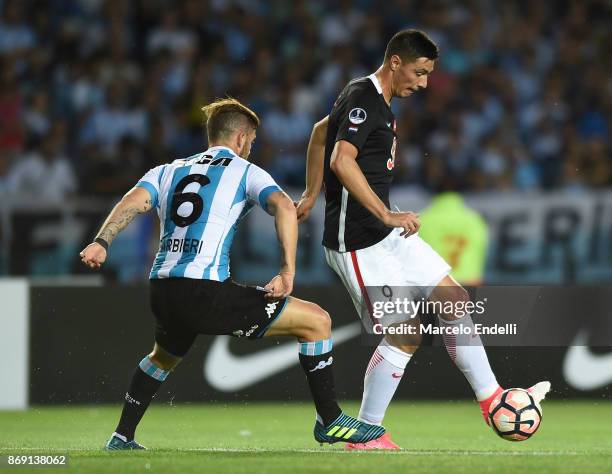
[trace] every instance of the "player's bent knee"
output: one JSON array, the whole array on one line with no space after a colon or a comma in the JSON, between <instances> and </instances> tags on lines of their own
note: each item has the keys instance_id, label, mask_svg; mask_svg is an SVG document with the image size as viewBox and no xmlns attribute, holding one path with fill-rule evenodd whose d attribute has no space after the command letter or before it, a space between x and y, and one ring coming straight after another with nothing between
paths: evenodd
<instances>
[{"instance_id":1,"label":"player's bent knee","mask_svg":"<svg viewBox=\"0 0 612 474\"><path fill-rule=\"evenodd\" d=\"M328 339L331 335L331 319L329 313L314 303L294 298L290 298L289 302L284 311L266 333L266 336L293 335L303 342L307 341L310 342Z\"/></svg>"},{"instance_id":2,"label":"player's bent knee","mask_svg":"<svg viewBox=\"0 0 612 474\"><path fill-rule=\"evenodd\" d=\"M313 341L327 339L331 336L331 318L328 312L317 305L313 304L313 311L310 320L308 334L305 335L306 338Z\"/></svg>"},{"instance_id":3,"label":"player's bent knee","mask_svg":"<svg viewBox=\"0 0 612 474\"><path fill-rule=\"evenodd\" d=\"M331 331L332 323L330 315L327 311L321 308L320 307L321 313L319 318L320 320L321 328L320 328L322 333L324 337L329 338L331 335Z\"/></svg>"}]
</instances>

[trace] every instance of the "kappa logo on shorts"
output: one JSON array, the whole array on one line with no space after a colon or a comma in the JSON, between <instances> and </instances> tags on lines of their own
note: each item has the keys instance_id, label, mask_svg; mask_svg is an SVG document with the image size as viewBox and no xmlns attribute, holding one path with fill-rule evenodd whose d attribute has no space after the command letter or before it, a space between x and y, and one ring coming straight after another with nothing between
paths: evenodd
<instances>
[{"instance_id":1,"label":"kappa logo on shorts","mask_svg":"<svg viewBox=\"0 0 612 474\"><path fill-rule=\"evenodd\" d=\"M278 303L279 302L271 302L266 305L265 310L268 316L268 320L273 315L277 307Z\"/></svg>"},{"instance_id":2,"label":"kappa logo on shorts","mask_svg":"<svg viewBox=\"0 0 612 474\"><path fill-rule=\"evenodd\" d=\"M333 362L333 356L330 356L328 360L326 361L320 361L317 365L317 366L310 370L308 371L310 372L314 372L314 371L322 369L332 364Z\"/></svg>"},{"instance_id":3,"label":"kappa logo on shorts","mask_svg":"<svg viewBox=\"0 0 612 474\"><path fill-rule=\"evenodd\" d=\"M352 123L356 125L360 124L366 121L367 117L367 114L365 110L361 108L353 108L349 113L349 121Z\"/></svg>"}]
</instances>

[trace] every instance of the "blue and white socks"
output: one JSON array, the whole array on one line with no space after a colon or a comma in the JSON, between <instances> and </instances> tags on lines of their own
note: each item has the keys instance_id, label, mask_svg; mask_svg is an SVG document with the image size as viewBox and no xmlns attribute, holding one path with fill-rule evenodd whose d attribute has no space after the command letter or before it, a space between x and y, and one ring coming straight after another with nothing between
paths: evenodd
<instances>
[{"instance_id":1,"label":"blue and white socks","mask_svg":"<svg viewBox=\"0 0 612 474\"><path fill-rule=\"evenodd\" d=\"M332 338L324 340L299 343L299 359L303 370L307 378L311 393L316 407L318 418L320 418L324 426L328 426L332 422L340 415L341 411L336 401L335 391L332 367L333 363L332 347L333 348Z\"/></svg>"},{"instance_id":2,"label":"blue and white socks","mask_svg":"<svg viewBox=\"0 0 612 474\"><path fill-rule=\"evenodd\" d=\"M170 372L162 369L154 364L147 355L140 363L134 373L128 390L126 394L123 408L120 420L114 434L124 441L128 442L133 440L136 428L149 405L152 399L163 382L168 376Z\"/></svg>"}]
</instances>

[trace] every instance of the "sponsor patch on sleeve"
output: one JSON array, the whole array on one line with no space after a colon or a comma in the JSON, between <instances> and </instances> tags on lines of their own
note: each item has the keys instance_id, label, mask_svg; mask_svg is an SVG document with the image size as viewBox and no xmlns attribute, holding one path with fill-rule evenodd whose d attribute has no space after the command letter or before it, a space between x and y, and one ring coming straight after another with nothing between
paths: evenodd
<instances>
[{"instance_id":1,"label":"sponsor patch on sleeve","mask_svg":"<svg viewBox=\"0 0 612 474\"><path fill-rule=\"evenodd\" d=\"M357 133L358 129L358 127L354 126L350 126L348 129L349 132L353 133Z\"/></svg>"}]
</instances>

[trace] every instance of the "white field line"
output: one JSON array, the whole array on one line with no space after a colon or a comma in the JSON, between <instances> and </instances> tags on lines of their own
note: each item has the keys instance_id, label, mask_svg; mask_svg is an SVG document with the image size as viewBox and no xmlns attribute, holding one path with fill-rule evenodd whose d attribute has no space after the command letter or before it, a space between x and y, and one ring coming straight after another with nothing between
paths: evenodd
<instances>
[{"instance_id":1,"label":"white field line","mask_svg":"<svg viewBox=\"0 0 612 474\"><path fill-rule=\"evenodd\" d=\"M191 452L214 453L274 454L308 454L317 453L321 454L342 455L378 455L441 456L447 455L472 456L488 456L497 457L510 456L514 457L529 456L612 456L612 452L606 451L597 452L561 451L500 451L470 450L417 450L403 449L395 451L352 451L335 449L315 448L311 449L301 448L281 448L277 449L257 448L228 448L213 447L209 448L189 448L177 449L169 448L149 449L148 453L153 454ZM69 448L65 449L51 448L23 447L11 449L12 448L0 448L0 454L18 455L24 452L36 452L42 454L72 453L89 452L93 454L96 451L88 448ZM105 453L104 449L100 448L100 454Z\"/></svg>"},{"instance_id":2,"label":"white field line","mask_svg":"<svg viewBox=\"0 0 612 474\"><path fill-rule=\"evenodd\" d=\"M369 451L355 451L319 448L309 449L276 449L242 448L188 448L179 451L213 453L276 453L280 454L285 453L312 453L358 455L363 453L379 455L422 455L426 456L439 455L487 456L567 456L596 455L601 453L584 453L572 451L532 451L528 452L506 451L447 450L415 450L403 449L392 451L381 450ZM612 453L608 453L602 452L601 454L608 455L612 455Z\"/></svg>"}]
</instances>

